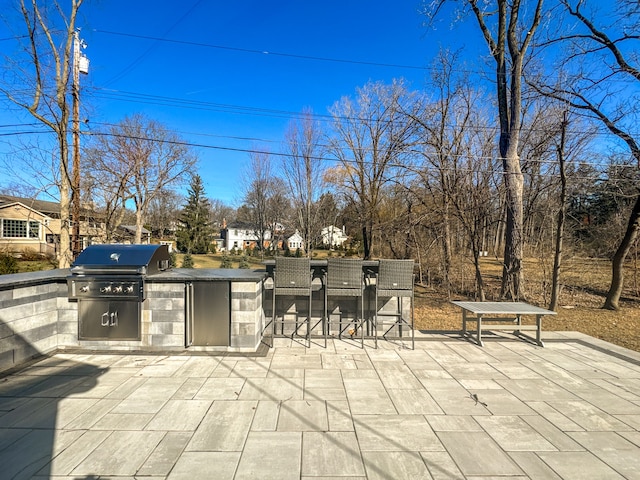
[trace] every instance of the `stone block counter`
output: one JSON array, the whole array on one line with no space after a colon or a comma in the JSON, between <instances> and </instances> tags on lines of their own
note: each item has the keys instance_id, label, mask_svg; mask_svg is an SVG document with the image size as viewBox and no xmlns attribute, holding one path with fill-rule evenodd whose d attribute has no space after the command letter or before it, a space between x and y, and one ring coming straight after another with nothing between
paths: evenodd
<instances>
[{"instance_id":1,"label":"stone block counter","mask_svg":"<svg viewBox=\"0 0 640 480\"><path fill-rule=\"evenodd\" d=\"M67 284L68 270L59 270L5 275L0 275L0 372L13 368L41 355L64 349L99 351L183 351L188 350L234 352L254 352L259 348L265 321L262 307L265 272L237 269L175 269L146 277L146 297L141 307L140 340L78 340L78 302L68 300ZM213 316L220 309L227 311L229 338L225 345L195 345L187 341L188 331L186 293L189 285L194 283L202 284L213 283L223 285L222 290L228 290L227 305L210 304L207 308Z\"/></svg>"}]
</instances>

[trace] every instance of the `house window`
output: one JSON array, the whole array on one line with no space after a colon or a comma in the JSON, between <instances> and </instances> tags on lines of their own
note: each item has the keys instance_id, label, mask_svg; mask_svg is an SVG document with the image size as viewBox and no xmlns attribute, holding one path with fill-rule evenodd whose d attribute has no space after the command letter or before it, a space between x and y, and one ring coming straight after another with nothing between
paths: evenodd
<instances>
[{"instance_id":1,"label":"house window","mask_svg":"<svg viewBox=\"0 0 640 480\"><path fill-rule=\"evenodd\" d=\"M1 233L3 238L39 238L40 223L36 221L2 219L2 231Z\"/></svg>"}]
</instances>

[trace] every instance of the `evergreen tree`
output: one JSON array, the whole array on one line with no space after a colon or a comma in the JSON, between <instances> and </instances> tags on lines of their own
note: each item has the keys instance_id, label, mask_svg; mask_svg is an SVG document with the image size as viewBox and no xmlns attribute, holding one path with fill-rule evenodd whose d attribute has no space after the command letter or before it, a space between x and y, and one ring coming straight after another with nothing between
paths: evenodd
<instances>
[{"instance_id":1,"label":"evergreen tree","mask_svg":"<svg viewBox=\"0 0 640 480\"><path fill-rule=\"evenodd\" d=\"M194 268L194 263L193 258L191 254L188 253L184 255L183 259L182 268Z\"/></svg>"},{"instance_id":2,"label":"evergreen tree","mask_svg":"<svg viewBox=\"0 0 640 480\"><path fill-rule=\"evenodd\" d=\"M213 231L209 221L210 204L205 194L200 175L194 175L189 188L187 202L183 209L181 216L179 220L180 224L176 233L177 247L180 251L191 254L200 254L207 253L209 249L211 237Z\"/></svg>"},{"instance_id":3,"label":"evergreen tree","mask_svg":"<svg viewBox=\"0 0 640 480\"><path fill-rule=\"evenodd\" d=\"M224 269L228 269L232 268L232 263L230 258L226 251L224 251L222 255L220 268Z\"/></svg>"}]
</instances>

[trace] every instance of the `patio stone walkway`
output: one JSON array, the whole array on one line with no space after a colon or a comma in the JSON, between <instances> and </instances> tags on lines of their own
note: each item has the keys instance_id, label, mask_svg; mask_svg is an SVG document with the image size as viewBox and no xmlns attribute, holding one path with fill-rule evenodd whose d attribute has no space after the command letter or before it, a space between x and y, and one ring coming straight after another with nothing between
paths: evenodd
<instances>
[{"instance_id":1,"label":"patio stone walkway","mask_svg":"<svg viewBox=\"0 0 640 480\"><path fill-rule=\"evenodd\" d=\"M461 338L420 334L414 351L395 343L380 341L378 350L332 339L326 349L317 344L308 349L290 340L276 339L275 348L258 355L241 355L57 353L0 379L0 478L129 479L314 479L438 479L640 479L640 355L577 333L544 332L545 348L505 337L488 338L483 349Z\"/></svg>"}]
</instances>

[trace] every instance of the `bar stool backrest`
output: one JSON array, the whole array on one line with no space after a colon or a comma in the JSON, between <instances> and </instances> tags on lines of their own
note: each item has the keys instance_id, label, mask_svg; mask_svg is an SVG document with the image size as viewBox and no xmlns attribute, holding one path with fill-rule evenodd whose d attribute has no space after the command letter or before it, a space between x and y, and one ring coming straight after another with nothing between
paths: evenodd
<instances>
[{"instance_id":1,"label":"bar stool backrest","mask_svg":"<svg viewBox=\"0 0 640 480\"><path fill-rule=\"evenodd\" d=\"M379 262L379 268L376 288L380 290L406 290L413 291L414 285L414 277L413 272L415 263L414 260L399 260L381 259Z\"/></svg>"},{"instance_id":2,"label":"bar stool backrest","mask_svg":"<svg viewBox=\"0 0 640 480\"><path fill-rule=\"evenodd\" d=\"M274 288L279 289L310 289L312 281L310 259L307 257L298 258L294 257L276 257L275 261L274 282Z\"/></svg>"},{"instance_id":3,"label":"bar stool backrest","mask_svg":"<svg viewBox=\"0 0 640 480\"><path fill-rule=\"evenodd\" d=\"M327 259L327 271L326 286L330 289L362 289L363 283L363 262L359 259L333 258Z\"/></svg>"}]
</instances>

